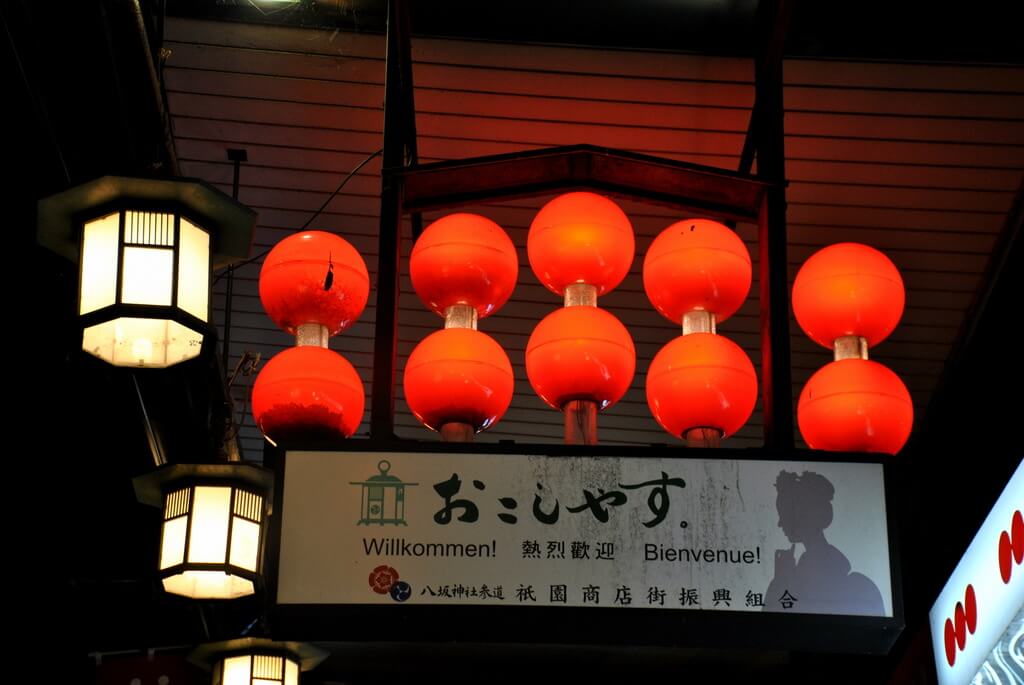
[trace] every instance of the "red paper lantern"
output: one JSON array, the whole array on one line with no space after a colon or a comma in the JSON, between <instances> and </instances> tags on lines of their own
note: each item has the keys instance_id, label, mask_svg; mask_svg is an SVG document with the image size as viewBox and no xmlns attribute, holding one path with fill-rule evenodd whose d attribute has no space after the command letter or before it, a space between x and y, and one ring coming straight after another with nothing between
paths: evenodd
<instances>
[{"instance_id":1,"label":"red paper lantern","mask_svg":"<svg viewBox=\"0 0 1024 685\"><path fill-rule=\"evenodd\" d=\"M403 382L406 401L416 418L433 430L439 430L445 423L460 423L472 425L476 431L484 430L500 420L510 404L514 389L514 375L508 356L499 344L489 336L476 330L451 328L436 331L419 343L410 356L406 364Z\"/></svg>"},{"instance_id":2,"label":"red paper lantern","mask_svg":"<svg viewBox=\"0 0 1024 685\"><path fill-rule=\"evenodd\" d=\"M913 405L909 392L898 376L885 366L874 361L853 358L831 362L815 373L803 388L798 402L798 423L802 435L810 448L832 451L872 452L896 454L908 440L913 422Z\"/></svg>"},{"instance_id":3,"label":"red paper lantern","mask_svg":"<svg viewBox=\"0 0 1024 685\"><path fill-rule=\"evenodd\" d=\"M547 403L558 410L571 400L586 400L596 402L599 409L607 408L619 400L631 384L635 369L635 348L628 331L613 315L599 308L586 306L575 306L557 310L545 317L536 327L528 340L525 359L528 378L536 393Z\"/></svg>"},{"instance_id":4,"label":"red paper lantern","mask_svg":"<svg viewBox=\"0 0 1024 685\"><path fill-rule=\"evenodd\" d=\"M895 265L881 252L868 246L855 243L839 243L827 247L812 255L799 270L793 287L793 311L800 326L811 339L830 349L837 337L858 336L866 338L869 347L878 344L892 332L902 315L905 299L903 282Z\"/></svg>"},{"instance_id":5,"label":"red paper lantern","mask_svg":"<svg viewBox=\"0 0 1024 685\"><path fill-rule=\"evenodd\" d=\"M531 225L528 235L528 257L532 268L538 279L552 292L562 295L569 284L584 283L597 287L598 296L614 289L627 274L632 263L635 249L633 230L628 218L615 202L597 194L586 192L574 192L562 195L550 201L538 212Z\"/></svg>"},{"instance_id":6,"label":"red paper lantern","mask_svg":"<svg viewBox=\"0 0 1024 685\"><path fill-rule=\"evenodd\" d=\"M654 307L669 320L679 323L686 312L696 310L707 311L715 315L717 322L721 322L733 315L746 298L751 285L752 271L750 255L744 243L734 231L718 222L704 219L688 219L671 225L659 234L648 249L643 266L643 278L645 290Z\"/></svg>"},{"instance_id":7,"label":"red paper lantern","mask_svg":"<svg viewBox=\"0 0 1024 685\"><path fill-rule=\"evenodd\" d=\"M514 244L500 226L486 217L467 213L458 213L443 217L429 225L415 243L410 258L410 275L416 293L429 308L443 316L447 307L458 304L474 305L481 319L497 311L509 298L515 287L518 275L518 258Z\"/></svg>"},{"instance_id":8,"label":"red paper lantern","mask_svg":"<svg viewBox=\"0 0 1024 685\"><path fill-rule=\"evenodd\" d=\"M675 436L683 436L692 428L711 428L720 430L725 438L740 429L750 417L757 399L757 378L751 359L737 344L726 338L708 333L694 333L673 339L657 353L648 370L646 385L648 404L655 418L667 432Z\"/></svg>"},{"instance_id":9,"label":"red paper lantern","mask_svg":"<svg viewBox=\"0 0 1024 685\"><path fill-rule=\"evenodd\" d=\"M254 384L252 395L252 410L257 425L263 433L275 442L287 440L333 439L352 436L362 421L365 401L363 384L354 367L341 355L328 349L312 346L290 347L274 356L261 370Z\"/></svg>"},{"instance_id":10,"label":"red paper lantern","mask_svg":"<svg viewBox=\"0 0 1024 685\"><path fill-rule=\"evenodd\" d=\"M269 317L282 329L293 335L300 324L314 323L326 326L330 335L336 334L356 321L366 306L369 292L369 278L365 262L352 245L337 235L320 231L306 231L290 236L279 242L266 257L260 273L259 284L260 299Z\"/></svg>"}]
</instances>

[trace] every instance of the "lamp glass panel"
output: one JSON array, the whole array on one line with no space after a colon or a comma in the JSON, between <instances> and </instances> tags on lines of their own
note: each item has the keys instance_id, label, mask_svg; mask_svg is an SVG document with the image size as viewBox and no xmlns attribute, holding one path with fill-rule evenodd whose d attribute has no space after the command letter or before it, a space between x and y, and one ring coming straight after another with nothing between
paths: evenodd
<instances>
[{"instance_id":1,"label":"lamp glass panel","mask_svg":"<svg viewBox=\"0 0 1024 685\"><path fill-rule=\"evenodd\" d=\"M298 685L299 679L299 667L297 662L290 660L286 660L285 667L285 685Z\"/></svg>"},{"instance_id":2,"label":"lamp glass panel","mask_svg":"<svg viewBox=\"0 0 1024 685\"><path fill-rule=\"evenodd\" d=\"M157 368L167 366L165 341L167 333L167 322L160 319L151 319L123 317L87 327L83 333L83 350L117 366L123 366L143 368Z\"/></svg>"},{"instance_id":3,"label":"lamp glass panel","mask_svg":"<svg viewBox=\"0 0 1024 685\"><path fill-rule=\"evenodd\" d=\"M167 321L162 319L138 318L123 317L114 321L113 363L118 366L163 367L167 365L166 356Z\"/></svg>"},{"instance_id":4,"label":"lamp glass panel","mask_svg":"<svg viewBox=\"0 0 1024 685\"><path fill-rule=\"evenodd\" d=\"M203 334L172 320L122 317L85 328L83 336L83 350L117 366L144 368L161 368L196 357L202 350Z\"/></svg>"},{"instance_id":5,"label":"lamp glass panel","mask_svg":"<svg viewBox=\"0 0 1024 685\"><path fill-rule=\"evenodd\" d=\"M115 303L116 295L117 256L120 213L115 213L86 223L84 227L81 261L81 276L79 306L79 314L85 314Z\"/></svg>"},{"instance_id":6,"label":"lamp glass panel","mask_svg":"<svg viewBox=\"0 0 1024 685\"><path fill-rule=\"evenodd\" d=\"M197 571L193 570L174 575L163 579L164 590L169 593L197 599L231 599L255 594L254 582L240 576L232 575L219 571Z\"/></svg>"},{"instance_id":7,"label":"lamp glass panel","mask_svg":"<svg viewBox=\"0 0 1024 685\"><path fill-rule=\"evenodd\" d=\"M230 564L253 572L257 570L260 533L260 525L237 516L233 517L230 556Z\"/></svg>"},{"instance_id":8,"label":"lamp glass panel","mask_svg":"<svg viewBox=\"0 0 1024 685\"><path fill-rule=\"evenodd\" d=\"M256 655L254 659L253 671L254 685L258 683L266 685L280 685L283 674L283 658L279 656L261 655Z\"/></svg>"},{"instance_id":9,"label":"lamp glass panel","mask_svg":"<svg viewBox=\"0 0 1024 685\"><path fill-rule=\"evenodd\" d=\"M187 529L188 516L183 516L164 522L160 558L160 570L183 563L184 558L184 551Z\"/></svg>"},{"instance_id":10,"label":"lamp glass panel","mask_svg":"<svg viewBox=\"0 0 1024 685\"><path fill-rule=\"evenodd\" d=\"M123 303L132 304L168 306L172 304L172 293L174 258L174 250L169 248L124 246L121 290Z\"/></svg>"},{"instance_id":11,"label":"lamp glass panel","mask_svg":"<svg viewBox=\"0 0 1024 685\"><path fill-rule=\"evenodd\" d=\"M83 334L82 349L87 352L109 363L114 363L114 349L116 338L116 321L108 321L85 328Z\"/></svg>"},{"instance_id":12,"label":"lamp glass panel","mask_svg":"<svg viewBox=\"0 0 1024 685\"><path fill-rule=\"evenodd\" d=\"M188 561L194 563L224 563L227 549L227 537L230 518L231 488L220 486L196 486L193 504Z\"/></svg>"},{"instance_id":13,"label":"lamp glass panel","mask_svg":"<svg viewBox=\"0 0 1024 685\"><path fill-rule=\"evenodd\" d=\"M178 279L178 307L205 322L208 321L209 303L210 257L210 235L184 218L180 218L180 245Z\"/></svg>"},{"instance_id":14,"label":"lamp glass panel","mask_svg":"<svg viewBox=\"0 0 1024 685\"><path fill-rule=\"evenodd\" d=\"M164 365L176 364L198 356L202 350L203 334L175 321L167 321L166 334L166 360Z\"/></svg>"},{"instance_id":15,"label":"lamp glass panel","mask_svg":"<svg viewBox=\"0 0 1024 685\"><path fill-rule=\"evenodd\" d=\"M222 685L250 685L252 658L248 655L232 657L224 660Z\"/></svg>"}]
</instances>

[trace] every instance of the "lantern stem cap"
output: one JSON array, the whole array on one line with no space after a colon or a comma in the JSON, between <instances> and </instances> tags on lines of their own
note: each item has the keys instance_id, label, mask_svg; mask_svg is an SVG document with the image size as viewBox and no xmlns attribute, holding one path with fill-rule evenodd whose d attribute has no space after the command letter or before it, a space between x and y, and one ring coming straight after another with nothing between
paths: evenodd
<instances>
[{"instance_id":1,"label":"lantern stem cap","mask_svg":"<svg viewBox=\"0 0 1024 685\"><path fill-rule=\"evenodd\" d=\"M711 312L700 310L693 310L683 314L682 321L682 334L687 335L693 333L707 333L716 334L716 324L715 315Z\"/></svg>"},{"instance_id":2,"label":"lantern stem cap","mask_svg":"<svg viewBox=\"0 0 1024 685\"><path fill-rule=\"evenodd\" d=\"M581 306L586 306L597 307L597 302L598 291L596 286L584 283L578 283L567 285L564 294L564 307Z\"/></svg>"},{"instance_id":3,"label":"lantern stem cap","mask_svg":"<svg viewBox=\"0 0 1024 685\"><path fill-rule=\"evenodd\" d=\"M296 346L311 346L320 347L325 349L329 347L328 341L330 336L327 326L317 323L306 323L296 326Z\"/></svg>"},{"instance_id":4,"label":"lantern stem cap","mask_svg":"<svg viewBox=\"0 0 1024 685\"><path fill-rule=\"evenodd\" d=\"M837 361L847 359L858 358L864 360L868 360L868 344L866 338L858 336L842 336L834 340L834 360Z\"/></svg>"},{"instance_id":5,"label":"lantern stem cap","mask_svg":"<svg viewBox=\"0 0 1024 685\"><path fill-rule=\"evenodd\" d=\"M477 310L474 306L467 304L455 304L445 308L445 329L456 328L469 329L476 330L478 325L478 314Z\"/></svg>"}]
</instances>

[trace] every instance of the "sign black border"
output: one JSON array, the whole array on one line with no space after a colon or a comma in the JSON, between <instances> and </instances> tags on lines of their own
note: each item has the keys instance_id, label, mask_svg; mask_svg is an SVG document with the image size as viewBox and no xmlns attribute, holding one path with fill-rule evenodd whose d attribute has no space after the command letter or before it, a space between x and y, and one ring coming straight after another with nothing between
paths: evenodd
<instances>
[{"instance_id":1,"label":"sign black border","mask_svg":"<svg viewBox=\"0 0 1024 685\"><path fill-rule=\"evenodd\" d=\"M266 446L264 464L275 472L274 512L269 524L264 571L273 636L295 640L370 643L429 643L454 641L475 644L654 646L757 649L886 655L905 627L902 582L898 552L891 456L796 450L782 452L763 448L743 449L690 450L666 445L632 447L540 445L509 443L487 444L424 443L416 441L351 440L343 444ZM765 460L815 462L870 463L883 465L892 594L893 617L874 617L717 611L640 609L623 610L610 607L485 606L389 605L281 605L276 603L286 457L288 451L379 452L416 452L428 457L446 453L694 459Z\"/></svg>"}]
</instances>

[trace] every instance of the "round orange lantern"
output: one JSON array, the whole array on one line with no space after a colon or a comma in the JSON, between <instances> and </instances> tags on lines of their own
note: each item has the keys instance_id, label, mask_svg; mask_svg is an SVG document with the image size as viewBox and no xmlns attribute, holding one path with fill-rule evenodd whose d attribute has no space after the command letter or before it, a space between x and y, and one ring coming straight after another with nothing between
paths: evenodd
<instances>
[{"instance_id":1,"label":"round orange lantern","mask_svg":"<svg viewBox=\"0 0 1024 685\"><path fill-rule=\"evenodd\" d=\"M300 346L286 349L273 357L261 370L254 384L252 395L252 410L257 426L269 438L275 442L286 440L333 439L352 436L363 418L365 399L362 381L353 366L341 355L328 349L312 346Z\"/></svg>"},{"instance_id":2,"label":"round orange lantern","mask_svg":"<svg viewBox=\"0 0 1024 685\"><path fill-rule=\"evenodd\" d=\"M808 336L821 345L830 348L838 337L856 336L865 338L870 347L885 339L894 329L902 315L905 299L904 286L897 268L882 252L865 245L854 243L839 243L827 247L812 255L799 270L793 286L793 308L797 321Z\"/></svg>"},{"instance_id":3,"label":"round orange lantern","mask_svg":"<svg viewBox=\"0 0 1024 685\"><path fill-rule=\"evenodd\" d=\"M588 192L574 192L559 196L548 202L536 215L529 229L527 247L530 264L538 279L552 292L562 296L567 285L582 283L596 287L598 296L615 288L627 274L633 261L635 246L632 226L628 218L615 202L603 196Z\"/></svg>"},{"instance_id":4,"label":"round orange lantern","mask_svg":"<svg viewBox=\"0 0 1024 685\"><path fill-rule=\"evenodd\" d=\"M619 400L631 384L635 369L635 350L633 342L625 326L613 315L596 307L576 306L556 310L543 319L536 327L528 340L525 359L528 378L536 393L553 408L562 409L567 402L574 400L594 401L599 409L607 408Z\"/></svg>"},{"instance_id":5,"label":"round orange lantern","mask_svg":"<svg viewBox=\"0 0 1024 685\"><path fill-rule=\"evenodd\" d=\"M734 231L718 222L704 219L689 219L672 224L658 235L649 248L644 261L643 274L644 287L650 301L661 314L675 323L679 323L686 312L697 310L713 313L718 323L732 316L746 298L751 285L752 271L750 255L744 243Z\"/></svg>"},{"instance_id":6,"label":"round orange lantern","mask_svg":"<svg viewBox=\"0 0 1024 685\"><path fill-rule=\"evenodd\" d=\"M906 442L910 434L913 421L913 405L909 392L898 376L885 366L874 361L853 358L830 362L814 374L803 388L798 402L798 423L802 435L810 448L832 451L873 452L896 454Z\"/></svg>"},{"instance_id":7,"label":"round orange lantern","mask_svg":"<svg viewBox=\"0 0 1024 685\"><path fill-rule=\"evenodd\" d=\"M754 367L748 356L737 344L726 338L708 333L693 333L673 339L656 354L649 368L646 383L648 404L655 418L666 431L675 436L684 436L688 430L699 428L713 428L727 437L741 428L750 417L757 399L757 380Z\"/></svg>"},{"instance_id":8,"label":"round orange lantern","mask_svg":"<svg viewBox=\"0 0 1024 685\"><path fill-rule=\"evenodd\" d=\"M259 286L260 299L269 317L282 329L293 335L302 324L317 324L327 327L329 336L336 334L353 323L360 316L366 305L369 292L369 278L365 262L352 245L337 235L320 231L306 231L290 236L278 243L267 256L260 271Z\"/></svg>"},{"instance_id":9,"label":"round orange lantern","mask_svg":"<svg viewBox=\"0 0 1024 685\"><path fill-rule=\"evenodd\" d=\"M518 275L518 258L514 244L502 228L486 217L467 213L458 213L443 217L429 225L415 243L410 258L410 275L416 293L429 308L443 316L447 308L453 305L464 304L474 306L482 319L498 310L509 298L515 287Z\"/></svg>"},{"instance_id":10,"label":"round orange lantern","mask_svg":"<svg viewBox=\"0 0 1024 685\"><path fill-rule=\"evenodd\" d=\"M511 401L514 388L514 375L508 356L499 344L488 335L472 329L449 328L437 331L428 336L415 347L406 364L403 382L406 401L416 418L429 428L436 431L447 423L470 424L477 432L490 427L503 416Z\"/></svg>"}]
</instances>

